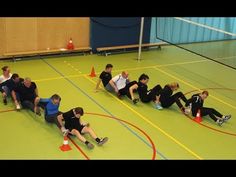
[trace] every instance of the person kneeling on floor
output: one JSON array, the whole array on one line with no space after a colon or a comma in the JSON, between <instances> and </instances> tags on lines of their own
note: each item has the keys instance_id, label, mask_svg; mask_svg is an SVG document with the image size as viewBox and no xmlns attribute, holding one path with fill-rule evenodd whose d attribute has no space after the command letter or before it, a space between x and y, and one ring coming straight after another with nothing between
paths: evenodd
<instances>
[{"instance_id":1,"label":"person kneeling on floor","mask_svg":"<svg viewBox=\"0 0 236 177\"><path fill-rule=\"evenodd\" d=\"M85 144L89 149L93 149L94 147L95 146L84 138L86 137L82 136L82 135L86 133L90 133L88 134L96 141L98 145L102 145L108 141L108 139L107 137L103 138L98 138L94 131L93 130L89 125L90 124L83 123L81 120L81 115L82 117L84 113L83 108L79 107L75 107L77 108L74 108L69 111L62 114L61 114L57 117L61 127L62 132L68 131L67 130L68 128L70 132L69 133L76 136L81 142L85 143ZM62 121L64 118L65 124L65 128Z\"/></svg>"}]
</instances>

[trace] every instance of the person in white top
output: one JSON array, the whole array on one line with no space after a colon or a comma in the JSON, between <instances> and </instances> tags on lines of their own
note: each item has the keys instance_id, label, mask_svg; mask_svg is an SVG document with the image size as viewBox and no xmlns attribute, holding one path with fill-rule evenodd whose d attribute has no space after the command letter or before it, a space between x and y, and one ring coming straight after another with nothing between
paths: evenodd
<instances>
[{"instance_id":1,"label":"person in white top","mask_svg":"<svg viewBox=\"0 0 236 177\"><path fill-rule=\"evenodd\" d=\"M5 66L3 67L2 68L3 73L0 77L0 84L1 84L6 81L10 79L11 79L12 74L10 72L10 68L7 66ZM10 95L10 92L7 86L2 86L2 88L7 95ZM5 105L5 100L4 103Z\"/></svg>"},{"instance_id":2,"label":"person in white top","mask_svg":"<svg viewBox=\"0 0 236 177\"><path fill-rule=\"evenodd\" d=\"M123 89L124 89L126 85L129 81L128 76L129 75L127 71L122 71L122 73L118 75L117 75L110 80L109 83L109 84L117 94L119 98L120 98L122 90ZM110 91L112 91L111 88Z\"/></svg>"},{"instance_id":3,"label":"person in white top","mask_svg":"<svg viewBox=\"0 0 236 177\"><path fill-rule=\"evenodd\" d=\"M5 66L3 67L2 68L3 73L0 77L0 85L2 82L6 82L5 81L10 79L12 75L10 72L10 68L7 66Z\"/></svg>"}]
</instances>

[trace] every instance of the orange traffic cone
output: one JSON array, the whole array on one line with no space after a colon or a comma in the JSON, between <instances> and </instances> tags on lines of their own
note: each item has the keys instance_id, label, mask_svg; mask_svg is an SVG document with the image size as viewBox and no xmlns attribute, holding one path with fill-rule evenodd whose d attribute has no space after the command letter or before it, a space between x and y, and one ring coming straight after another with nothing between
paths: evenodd
<instances>
[{"instance_id":1,"label":"orange traffic cone","mask_svg":"<svg viewBox=\"0 0 236 177\"><path fill-rule=\"evenodd\" d=\"M68 137L66 136L64 136L63 144L64 145L60 146L60 149L63 151L67 151L71 150L71 146L70 148L68 141Z\"/></svg>"},{"instance_id":2,"label":"orange traffic cone","mask_svg":"<svg viewBox=\"0 0 236 177\"><path fill-rule=\"evenodd\" d=\"M73 50L74 49L74 45L71 37L67 46L68 51L69 50Z\"/></svg>"},{"instance_id":3,"label":"orange traffic cone","mask_svg":"<svg viewBox=\"0 0 236 177\"><path fill-rule=\"evenodd\" d=\"M202 120L200 109L199 109L195 118L194 117L194 121L198 122L199 124Z\"/></svg>"},{"instance_id":4,"label":"orange traffic cone","mask_svg":"<svg viewBox=\"0 0 236 177\"><path fill-rule=\"evenodd\" d=\"M96 77L95 71L94 67L92 67L91 74L88 76L92 77Z\"/></svg>"}]
</instances>

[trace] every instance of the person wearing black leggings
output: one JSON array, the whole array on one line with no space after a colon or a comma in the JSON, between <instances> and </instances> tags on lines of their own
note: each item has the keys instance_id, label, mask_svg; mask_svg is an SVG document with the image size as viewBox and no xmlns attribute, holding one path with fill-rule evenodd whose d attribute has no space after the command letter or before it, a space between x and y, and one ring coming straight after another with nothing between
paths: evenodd
<instances>
[{"instance_id":1,"label":"person wearing black leggings","mask_svg":"<svg viewBox=\"0 0 236 177\"><path fill-rule=\"evenodd\" d=\"M193 114L194 118L197 114L198 110L200 110L201 116L205 116L209 115L211 119L213 119L217 124L221 126L223 123L231 118L231 115L228 115L224 116L216 110L214 108L210 108L204 107L203 108L204 100L208 97L209 93L208 91L203 91L202 93L194 94L188 101L187 105L191 105L192 116Z\"/></svg>"},{"instance_id":2,"label":"person wearing black leggings","mask_svg":"<svg viewBox=\"0 0 236 177\"><path fill-rule=\"evenodd\" d=\"M184 107L180 101L181 98L187 105L188 100L187 99L182 92L178 92L174 94L172 93L175 91L179 89L179 84L175 82L170 84L165 85L164 89L162 91L160 96L160 100L162 107L167 108L176 103L181 110L185 113L187 114L190 111Z\"/></svg>"}]
</instances>

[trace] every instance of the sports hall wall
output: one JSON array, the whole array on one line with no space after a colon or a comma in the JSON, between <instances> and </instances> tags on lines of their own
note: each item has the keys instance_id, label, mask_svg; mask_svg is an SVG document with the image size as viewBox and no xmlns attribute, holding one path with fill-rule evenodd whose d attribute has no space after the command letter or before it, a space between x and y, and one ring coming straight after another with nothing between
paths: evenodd
<instances>
[{"instance_id":1,"label":"sports hall wall","mask_svg":"<svg viewBox=\"0 0 236 177\"><path fill-rule=\"evenodd\" d=\"M119 17L114 18L108 17L104 18L100 17L91 17L91 46L93 50L99 47L105 47L122 45L137 44L139 43L140 26L141 18L139 17L129 17L117 18ZM144 24L143 43L149 43L150 39L150 35L151 19L150 17L145 17Z\"/></svg>"},{"instance_id":2,"label":"sports hall wall","mask_svg":"<svg viewBox=\"0 0 236 177\"><path fill-rule=\"evenodd\" d=\"M65 48L70 37L72 37L74 43L76 47L86 47L90 46L89 38L90 26L90 22L89 18L60 18L0 18L0 56L5 53L16 52L23 52L39 50L46 50L47 48L54 49Z\"/></svg>"},{"instance_id":3,"label":"sports hall wall","mask_svg":"<svg viewBox=\"0 0 236 177\"><path fill-rule=\"evenodd\" d=\"M204 28L172 18L158 18L154 17L153 19L152 17L151 28L150 41L151 43L161 41L156 38L156 35L161 38L171 42L175 44L184 43L201 42L205 41L209 41L229 39L235 39L235 37L211 30ZM232 18L226 17L228 18L222 17L191 17L187 18L187 17L183 19L185 19L205 25L233 33L236 33L236 18L230 17Z\"/></svg>"}]
</instances>

